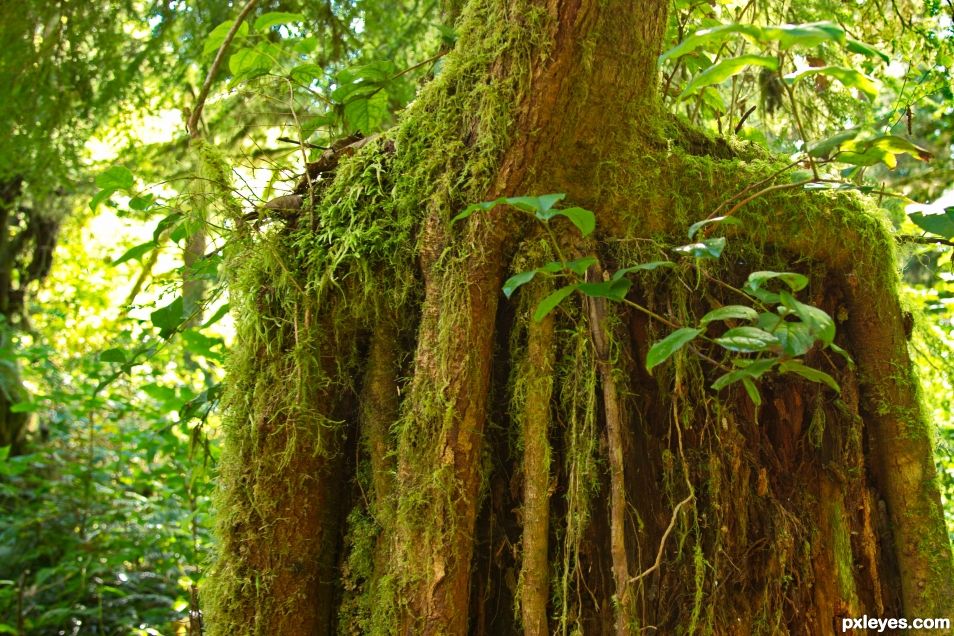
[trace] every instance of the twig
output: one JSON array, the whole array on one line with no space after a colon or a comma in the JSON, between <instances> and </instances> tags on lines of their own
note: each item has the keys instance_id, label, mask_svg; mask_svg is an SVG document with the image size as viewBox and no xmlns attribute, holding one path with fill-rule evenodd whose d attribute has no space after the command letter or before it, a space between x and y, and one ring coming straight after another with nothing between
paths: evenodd
<instances>
[{"instance_id":1,"label":"twig","mask_svg":"<svg viewBox=\"0 0 954 636\"><path fill-rule=\"evenodd\" d=\"M210 68L187 123L187 129L191 138L195 139L199 137L198 125L204 104L208 96L214 78L225 58L226 52L244 20L257 4L257 0L249 0L239 14L222 43Z\"/></svg>"},{"instance_id":2,"label":"twig","mask_svg":"<svg viewBox=\"0 0 954 636\"><path fill-rule=\"evenodd\" d=\"M923 244L932 245L941 245L954 247L954 241L937 237L938 238L933 237L906 235L900 235L896 237L897 241L902 242Z\"/></svg>"},{"instance_id":3,"label":"twig","mask_svg":"<svg viewBox=\"0 0 954 636\"><path fill-rule=\"evenodd\" d=\"M633 583L647 576L659 568L661 564L667 540L674 528L678 518L678 513L681 507L687 504L695 497L691 493L688 497L678 503L674 508L672 518L669 525L665 531L661 539L656 559L653 565L639 574L631 578L628 582Z\"/></svg>"}]
</instances>

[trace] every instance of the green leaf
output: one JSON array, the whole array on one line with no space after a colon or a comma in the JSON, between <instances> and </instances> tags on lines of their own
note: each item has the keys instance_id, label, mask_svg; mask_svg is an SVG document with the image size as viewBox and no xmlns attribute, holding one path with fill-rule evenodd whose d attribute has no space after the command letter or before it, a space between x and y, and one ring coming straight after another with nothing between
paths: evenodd
<instances>
[{"instance_id":1,"label":"green leaf","mask_svg":"<svg viewBox=\"0 0 954 636\"><path fill-rule=\"evenodd\" d=\"M109 199L116 191L115 189L105 189L97 192L92 198L89 204L90 209L95 212L101 203Z\"/></svg>"},{"instance_id":2,"label":"green leaf","mask_svg":"<svg viewBox=\"0 0 954 636\"><path fill-rule=\"evenodd\" d=\"M11 449L11 445L4 446L0 446L0 462L5 462L9 456L10 451ZM13 632L16 633L18 632Z\"/></svg>"},{"instance_id":3,"label":"green leaf","mask_svg":"<svg viewBox=\"0 0 954 636\"><path fill-rule=\"evenodd\" d=\"M300 13L278 12L268 12L259 16L255 22L254 27L256 31L263 31L277 25L292 23L300 23L305 21L305 17Z\"/></svg>"},{"instance_id":4,"label":"green leaf","mask_svg":"<svg viewBox=\"0 0 954 636\"><path fill-rule=\"evenodd\" d=\"M815 335L809 325L801 321L791 322L785 320L776 314L766 312L759 315L759 327L770 332L776 337L787 355L793 357L803 355L813 347L816 340Z\"/></svg>"},{"instance_id":5,"label":"green leaf","mask_svg":"<svg viewBox=\"0 0 954 636\"><path fill-rule=\"evenodd\" d=\"M344 117L349 126L350 130L359 132L368 135L376 131L387 118L389 113L388 102L389 98L386 91L381 90L368 97L360 97L346 103L344 109Z\"/></svg>"},{"instance_id":6,"label":"green leaf","mask_svg":"<svg viewBox=\"0 0 954 636\"><path fill-rule=\"evenodd\" d=\"M779 367L779 372L793 372L813 382L825 384L835 391L840 393L840 387L833 377L822 371L807 366L798 361L792 360L781 363Z\"/></svg>"},{"instance_id":7,"label":"green leaf","mask_svg":"<svg viewBox=\"0 0 954 636\"><path fill-rule=\"evenodd\" d=\"M167 339L173 334L185 320L183 298L180 296L169 304L152 312L150 316L151 321L154 326L160 329L160 337Z\"/></svg>"},{"instance_id":8,"label":"green leaf","mask_svg":"<svg viewBox=\"0 0 954 636\"><path fill-rule=\"evenodd\" d=\"M778 61L777 57L762 56L749 54L723 60L711 66L701 73L693 77L682 92L677 101L685 99L694 94L706 86L718 84L744 71L748 66L758 66L768 68L774 71L778 69Z\"/></svg>"},{"instance_id":9,"label":"green leaf","mask_svg":"<svg viewBox=\"0 0 954 636\"><path fill-rule=\"evenodd\" d=\"M845 47L849 52L860 54L869 57L879 57L883 62L888 63L890 62L890 57L881 51L869 45L851 38L846 38Z\"/></svg>"},{"instance_id":10,"label":"green leaf","mask_svg":"<svg viewBox=\"0 0 954 636\"><path fill-rule=\"evenodd\" d=\"M154 240L149 241L133 247L128 250L121 256L110 263L113 267L130 260L139 259L157 246Z\"/></svg>"},{"instance_id":11,"label":"green leaf","mask_svg":"<svg viewBox=\"0 0 954 636\"><path fill-rule=\"evenodd\" d=\"M132 172L123 166L116 165L111 167L96 177L95 181L95 185L104 190L129 190L133 188L134 184L134 178Z\"/></svg>"},{"instance_id":12,"label":"green leaf","mask_svg":"<svg viewBox=\"0 0 954 636\"><path fill-rule=\"evenodd\" d=\"M828 157L831 152L837 149L843 144L854 139L861 132L860 129L852 129L839 132L825 139L807 144L807 150L808 154L813 157Z\"/></svg>"},{"instance_id":13,"label":"green leaf","mask_svg":"<svg viewBox=\"0 0 954 636\"><path fill-rule=\"evenodd\" d=\"M765 351L780 345L778 338L773 334L758 328L749 326L731 328L720 337L714 339L723 348L731 351L748 353Z\"/></svg>"},{"instance_id":14,"label":"green leaf","mask_svg":"<svg viewBox=\"0 0 954 636\"><path fill-rule=\"evenodd\" d=\"M536 216L547 213L556 203L565 198L565 194L558 193L538 196L502 197L494 200L470 205L452 219L451 224L467 218L477 211L488 211L499 205L511 205Z\"/></svg>"},{"instance_id":15,"label":"green leaf","mask_svg":"<svg viewBox=\"0 0 954 636\"><path fill-rule=\"evenodd\" d=\"M13 413L34 413L42 409L42 404L34 401L26 401L24 402L18 402L11 405L9 410Z\"/></svg>"},{"instance_id":16,"label":"green leaf","mask_svg":"<svg viewBox=\"0 0 954 636\"><path fill-rule=\"evenodd\" d=\"M808 285L808 278L803 275L791 272L758 271L750 274L744 287L744 291L758 298L764 302L779 302L779 295L765 289L765 285L768 281L777 279L788 285L792 291L799 291Z\"/></svg>"},{"instance_id":17,"label":"green leaf","mask_svg":"<svg viewBox=\"0 0 954 636\"><path fill-rule=\"evenodd\" d=\"M828 75L839 81L848 88L855 88L866 94L869 98L874 99L877 95L878 91L872 79L853 69L836 66L806 68L786 75L785 80L790 83L794 84L807 77L819 74Z\"/></svg>"},{"instance_id":18,"label":"green leaf","mask_svg":"<svg viewBox=\"0 0 954 636\"><path fill-rule=\"evenodd\" d=\"M156 226L153 233L153 241L157 243L164 232L174 227L184 218L184 214L181 212L173 212L159 221Z\"/></svg>"},{"instance_id":19,"label":"green leaf","mask_svg":"<svg viewBox=\"0 0 954 636\"><path fill-rule=\"evenodd\" d=\"M909 140L897 135L882 135L868 142L868 147L878 148L894 155L903 154L907 154L918 160L925 161L929 161L933 158L933 154L926 149L915 144Z\"/></svg>"},{"instance_id":20,"label":"green leaf","mask_svg":"<svg viewBox=\"0 0 954 636\"><path fill-rule=\"evenodd\" d=\"M128 204L131 209L137 211L144 211L150 208L155 202L155 196L150 193L141 196L137 196L130 199Z\"/></svg>"},{"instance_id":21,"label":"green leaf","mask_svg":"<svg viewBox=\"0 0 954 636\"><path fill-rule=\"evenodd\" d=\"M762 32L761 28L753 25L732 23L698 31L681 42L675 47L663 53L659 59L660 64L670 59L675 59L692 52L708 44L722 42L736 34L745 35L752 39L757 38Z\"/></svg>"},{"instance_id":22,"label":"green leaf","mask_svg":"<svg viewBox=\"0 0 954 636\"><path fill-rule=\"evenodd\" d=\"M313 63L303 63L292 68L289 72L289 77L294 81L306 86L317 80L322 78L325 74L324 69L318 65Z\"/></svg>"},{"instance_id":23,"label":"green leaf","mask_svg":"<svg viewBox=\"0 0 954 636\"><path fill-rule=\"evenodd\" d=\"M662 363L670 357L677 351L697 337L702 331L702 329L683 327L673 332L662 340L653 344L647 355L646 364L647 371L651 371L656 366Z\"/></svg>"},{"instance_id":24,"label":"green leaf","mask_svg":"<svg viewBox=\"0 0 954 636\"><path fill-rule=\"evenodd\" d=\"M726 245L726 237L718 237L716 238L706 239L700 242L684 245L673 249L675 252L697 258L719 258Z\"/></svg>"},{"instance_id":25,"label":"green leaf","mask_svg":"<svg viewBox=\"0 0 954 636\"><path fill-rule=\"evenodd\" d=\"M760 406L762 403L762 398L753 380L748 377L743 377L742 380L743 386L749 397L756 406Z\"/></svg>"},{"instance_id":26,"label":"green leaf","mask_svg":"<svg viewBox=\"0 0 954 636\"><path fill-rule=\"evenodd\" d=\"M541 267L536 271L554 274L562 273L566 269L579 276L584 276L586 272L590 267L598 262L597 258L593 256L589 256L562 263L558 261L553 261Z\"/></svg>"},{"instance_id":27,"label":"green leaf","mask_svg":"<svg viewBox=\"0 0 954 636\"><path fill-rule=\"evenodd\" d=\"M782 49L786 49L796 46L810 48L828 41L844 41L845 37L844 30L835 23L825 21L820 22L797 24L788 24L764 27L758 39L763 42L777 41Z\"/></svg>"},{"instance_id":28,"label":"green leaf","mask_svg":"<svg viewBox=\"0 0 954 636\"><path fill-rule=\"evenodd\" d=\"M235 21L233 19L222 23L215 27L206 38L203 46L202 57L206 58L215 54L224 42L227 35ZM249 31L249 25L244 22L240 25L232 44L238 43L248 35Z\"/></svg>"},{"instance_id":29,"label":"green leaf","mask_svg":"<svg viewBox=\"0 0 954 636\"><path fill-rule=\"evenodd\" d=\"M219 307L217 311L200 327L206 328L216 323L224 316L229 312L230 308L230 303L225 303Z\"/></svg>"},{"instance_id":30,"label":"green leaf","mask_svg":"<svg viewBox=\"0 0 954 636\"><path fill-rule=\"evenodd\" d=\"M716 379L711 386L714 390L719 390L740 380L745 381L759 378L773 367L779 360L775 358L765 358L751 361L738 359L733 361L737 364L745 364L742 368L725 374Z\"/></svg>"},{"instance_id":31,"label":"green leaf","mask_svg":"<svg viewBox=\"0 0 954 636\"><path fill-rule=\"evenodd\" d=\"M742 225L741 221L736 217L732 216L721 216L703 220L691 225L688 231L688 238L692 239L701 228L711 224L715 224L722 223L734 225Z\"/></svg>"},{"instance_id":32,"label":"green leaf","mask_svg":"<svg viewBox=\"0 0 954 636\"><path fill-rule=\"evenodd\" d=\"M277 57L281 55L280 48L268 42L258 44L254 47L238 49L229 59L229 68L233 75L232 85L267 74L277 62Z\"/></svg>"},{"instance_id":33,"label":"green leaf","mask_svg":"<svg viewBox=\"0 0 954 636\"><path fill-rule=\"evenodd\" d=\"M628 292L632 284L631 280L624 278L601 282L581 283L576 286L579 290L587 296L605 298L617 301L622 301Z\"/></svg>"},{"instance_id":34,"label":"green leaf","mask_svg":"<svg viewBox=\"0 0 954 636\"><path fill-rule=\"evenodd\" d=\"M538 272L538 270L531 270L518 273L508 279L505 282L502 289L505 296L509 299L516 289L532 280Z\"/></svg>"},{"instance_id":35,"label":"green leaf","mask_svg":"<svg viewBox=\"0 0 954 636\"><path fill-rule=\"evenodd\" d=\"M652 271L661 267L666 268L670 268L675 267L675 263L668 261L654 261L651 262L639 264L621 269L613 273L612 280L618 280L630 273L636 271Z\"/></svg>"},{"instance_id":36,"label":"green leaf","mask_svg":"<svg viewBox=\"0 0 954 636\"><path fill-rule=\"evenodd\" d=\"M706 325L713 321L720 320L728 320L730 319L754 321L758 319L758 313L750 307L738 305L728 305L709 312L703 316L700 322L701 325Z\"/></svg>"},{"instance_id":37,"label":"green leaf","mask_svg":"<svg viewBox=\"0 0 954 636\"><path fill-rule=\"evenodd\" d=\"M542 300L538 305L533 316L534 321L539 322L562 302L562 301L576 290L576 285L568 285L555 291Z\"/></svg>"},{"instance_id":38,"label":"green leaf","mask_svg":"<svg viewBox=\"0 0 954 636\"><path fill-rule=\"evenodd\" d=\"M941 213L937 213L925 214L921 212L915 212L908 215L911 221L923 230L942 237L950 239L954 239L954 207L948 207Z\"/></svg>"},{"instance_id":39,"label":"green leaf","mask_svg":"<svg viewBox=\"0 0 954 636\"><path fill-rule=\"evenodd\" d=\"M799 317L809 328L814 338L822 342L825 347L832 343L836 334L836 329L834 321L826 312L817 307L799 302L787 292L781 290L780 299L784 307L796 313Z\"/></svg>"},{"instance_id":40,"label":"green leaf","mask_svg":"<svg viewBox=\"0 0 954 636\"><path fill-rule=\"evenodd\" d=\"M99 361L108 362L127 363L127 359L125 351L119 348L110 348L98 354Z\"/></svg>"},{"instance_id":41,"label":"green leaf","mask_svg":"<svg viewBox=\"0 0 954 636\"><path fill-rule=\"evenodd\" d=\"M582 236L586 237L594 231L596 223L595 216L592 211L577 207L558 210L551 210L542 214L547 218L552 218L555 216L563 216L569 219L577 228L580 232ZM541 214L537 214L538 218L542 218Z\"/></svg>"}]
</instances>

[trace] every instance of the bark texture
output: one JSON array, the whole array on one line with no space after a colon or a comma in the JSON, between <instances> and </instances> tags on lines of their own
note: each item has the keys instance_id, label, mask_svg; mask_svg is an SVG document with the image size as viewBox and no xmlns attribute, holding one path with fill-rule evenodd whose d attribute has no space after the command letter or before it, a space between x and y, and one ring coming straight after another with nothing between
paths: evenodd
<instances>
[{"instance_id":1,"label":"bark texture","mask_svg":"<svg viewBox=\"0 0 954 636\"><path fill-rule=\"evenodd\" d=\"M832 633L844 616L943 616L951 593L951 562L931 460L930 436L919 411L901 326L891 239L861 200L837 193L780 192L748 205L730 236L731 255L697 271L688 266L639 274L628 296L672 323L693 324L708 310L740 300L733 293L753 270L798 270L810 277L809 301L839 319L839 344L855 356L857 366L812 350L804 361L837 377L841 393L790 377L764 379L759 408L738 387L716 392L707 387L723 371L689 350L648 374L645 352L671 328L621 305L572 297L540 324L529 317L550 286L539 279L517 291L517 302L503 302L500 287L508 272L529 270L560 255L596 255L607 271L669 256L689 226L737 191L777 171L777 161L755 149L712 140L660 114L655 101L655 62L666 19L666 3L643 0L471 0L457 21L460 37L441 74L419 96L398 127L341 162L333 182L311 193L316 204L299 219L258 239L236 214L242 241L234 259L233 296L241 328L232 370L220 506L222 552L212 573L211 633L354 634L663 633ZM599 231L587 240L555 221L552 237L504 205L454 224L449 221L468 204L504 196L567 192L567 202L594 210Z\"/></svg>"}]
</instances>

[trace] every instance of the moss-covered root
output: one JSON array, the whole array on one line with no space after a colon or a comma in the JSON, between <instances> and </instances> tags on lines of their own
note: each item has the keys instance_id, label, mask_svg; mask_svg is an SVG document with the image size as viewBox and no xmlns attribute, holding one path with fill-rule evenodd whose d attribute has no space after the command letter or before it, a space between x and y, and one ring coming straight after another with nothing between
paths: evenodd
<instances>
[{"instance_id":1,"label":"moss-covered root","mask_svg":"<svg viewBox=\"0 0 954 636\"><path fill-rule=\"evenodd\" d=\"M630 567L626 536L626 482L624 467L623 419L620 396L610 352L610 338L606 302L600 298L586 298L588 319L602 390L604 417L607 433L610 481L609 503L610 509L610 544L617 611L616 622L616 632L618 636L626 636L634 622L632 612L633 604L630 595ZM589 273L598 281L602 278L600 268L592 268Z\"/></svg>"},{"instance_id":2,"label":"moss-covered root","mask_svg":"<svg viewBox=\"0 0 954 636\"><path fill-rule=\"evenodd\" d=\"M901 310L894 285L889 285L887 295L883 286L873 284L880 278L869 270L862 275L872 277L865 281L856 275L852 278L858 285L849 324L863 385L863 404L873 425L873 445L877 460L876 476L886 501L894 537L895 551L900 573L903 608L907 617L946 616L954 605L954 577L950 541L946 533L933 456L931 427L926 423L920 407L917 384L910 361Z\"/></svg>"},{"instance_id":3,"label":"moss-covered root","mask_svg":"<svg viewBox=\"0 0 954 636\"><path fill-rule=\"evenodd\" d=\"M549 597L549 533L551 465L551 450L549 440L555 352L553 314L538 322L531 320L528 315L549 289L538 284L533 300L526 309L527 339L525 354L518 365L514 386L514 404L520 426L523 455L522 559L520 575L519 602L524 634L531 636L545 636L549 634L547 609Z\"/></svg>"}]
</instances>

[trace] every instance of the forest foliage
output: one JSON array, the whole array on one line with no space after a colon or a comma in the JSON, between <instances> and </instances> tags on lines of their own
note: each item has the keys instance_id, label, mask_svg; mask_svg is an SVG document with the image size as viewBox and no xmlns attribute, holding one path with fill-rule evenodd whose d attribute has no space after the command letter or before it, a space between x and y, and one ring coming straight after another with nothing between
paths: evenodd
<instances>
[{"instance_id":1,"label":"forest foliage","mask_svg":"<svg viewBox=\"0 0 954 636\"><path fill-rule=\"evenodd\" d=\"M221 0L0 4L0 341L0 401L9 435L0 450L0 633L60 634L185 633L199 616L202 580L213 552L211 499L219 450L218 407L232 330L224 255L236 238L236 217L257 232L283 220L284 198L301 196L301 183L328 178L336 166L310 174L329 154L392 126L423 84L440 74L446 53L455 46L452 4L434 0L262 1L238 27L202 109L196 144L185 125L240 8ZM868 196L894 230L923 402L935 426L936 454L951 534L954 538L954 200L954 100L949 76L954 62L954 8L938 0L849 3L674 0L659 70L664 105L717 143L748 144L788 157L784 188L848 190ZM692 325L675 324L644 361L650 369L701 334L708 321L747 320L716 340L742 360L713 391L738 380L755 403L760 401L756 379L773 368L832 386L834 379L797 361L814 344L832 347L832 317L795 297L805 282L794 272L753 272L745 291L765 306L735 306ZM647 261L595 283L581 277L592 261L557 260L533 264L506 281L504 296L539 275L569 279L536 309L540 319L572 293L623 301L629 275L720 256L726 240L712 232L715 223L733 223L736 211L771 187L758 184L716 210L701 210L684 246L665 261ZM560 197L528 192L525 198L474 204L460 218L505 202L545 223L560 214L586 236L597 222L587 210L557 206ZM787 314L800 320L786 341L774 333Z\"/></svg>"}]
</instances>

